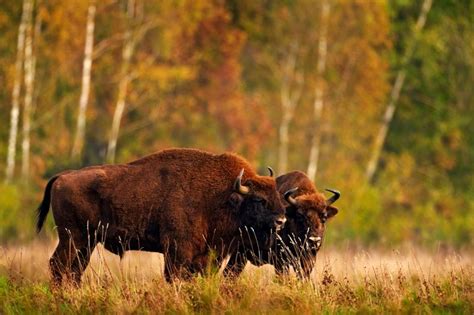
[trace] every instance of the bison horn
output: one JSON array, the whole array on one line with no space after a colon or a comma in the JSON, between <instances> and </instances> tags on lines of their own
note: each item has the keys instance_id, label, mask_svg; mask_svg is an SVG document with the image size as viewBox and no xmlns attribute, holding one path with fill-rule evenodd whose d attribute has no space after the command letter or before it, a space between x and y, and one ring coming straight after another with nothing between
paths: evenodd
<instances>
[{"instance_id":1,"label":"bison horn","mask_svg":"<svg viewBox=\"0 0 474 315\"><path fill-rule=\"evenodd\" d=\"M269 176L272 177L274 176L274 171L269 165L267 168L269 172Z\"/></svg>"},{"instance_id":2,"label":"bison horn","mask_svg":"<svg viewBox=\"0 0 474 315\"><path fill-rule=\"evenodd\" d=\"M326 200L327 205L330 205L339 199L341 194L338 190L330 189L325 189L325 190L330 192L334 194L333 196Z\"/></svg>"},{"instance_id":3,"label":"bison horn","mask_svg":"<svg viewBox=\"0 0 474 315\"><path fill-rule=\"evenodd\" d=\"M289 190L284 193L284 197L287 202L292 205L297 206L297 200L291 196L300 188L296 187Z\"/></svg>"},{"instance_id":4,"label":"bison horn","mask_svg":"<svg viewBox=\"0 0 474 315\"><path fill-rule=\"evenodd\" d=\"M234 183L234 190L244 195L249 193L250 190L248 186L242 185L242 178L244 173L244 169L242 169L239 174Z\"/></svg>"}]
</instances>

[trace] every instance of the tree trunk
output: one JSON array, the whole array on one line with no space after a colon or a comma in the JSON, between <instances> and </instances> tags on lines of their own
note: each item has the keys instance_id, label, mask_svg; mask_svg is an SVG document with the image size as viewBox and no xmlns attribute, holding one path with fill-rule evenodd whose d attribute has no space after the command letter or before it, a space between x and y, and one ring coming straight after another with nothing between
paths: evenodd
<instances>
[{"instance_id":1,"label":"tree trunk","mask_svg":"<svg viewBox=\"0 0 474 315\"><path fill-rule=\"evenodd\" d=\"M32 7L32 0L24 0L23 3L22 15L19 29L17 47L17 53L15 65L15 74L12 95L12 107L10 115L10 125L8 146L7 153L6 175L5 180L7 183L12 181L15 167L15 162L16 146L18 130L18 124L20 109L20 96L23 67L24 54L25 36L27 17L31 15Z\"/></svg>"},{"instance_id":2,"label":"tree trunk","mask_svg":"<svg viewBox=\"0 0 474 315\"><path fill-rule=\"evenodd\" d=\"M124 45L122 53L122 66L119 84L117 101L114 113L111 132L109 138L107 154L106 158L108 163L114 163L116 154L116 150L122 117L125 109L126 103L127 90L131 77L129 72L131 58L134 50L137 38L133 28L133 20L136 20L135 0L128 0L127 9L127 13L128 25L124 40Z\"/></svg>"},{"instance_id":3,"label":"tree trunk","mask_svg":"<svg viewBox=\"0 0 474 315\"><path fill-rule=\"evenodd\" d=\"M283 174L287 172L288 159L289 127L290 122L291 118L288 112L283 112L283 117L279 129L279 137L278 158L279 156L278 163L278 174Z\"/></svg>"},{"instance_id":4,"label":"tree trunk","mask_svg":"<svg viewBox=\"0 0 474 315\"><path fill-rule=\"evenodd\" d=\"M108 144L107 159L108 163L114 163L116 154L116 148L120 129L120 125L126 103L127 88L129 83L129 75L127 74L120 79L118 93L116 108L115 109L113 119L111 132ZM129 60L124 59L122 65L123 69L129 68Z\"/></svg>"},{"instance_id":5,"label":"tree trunk","mask_svg":"<svg viewBox=\"0 0 474 315\"><path fill-rule=\"evenodd\" d=\"M324 104L323 102L324 92L324 81L323 77L325 72L327 55L327 36L330 8L328 0L322 1L321 22L319 42L318 52L317 73L317 78L315 90L315 96L313 117L312 140L310 151L307 173L308 177L312 180L315 180L318 168L322 130L321 126L323 122L321 118Z\"/></svg>"},{"instance_id":6,"label":"tree trunk","mask_svg":"<svg viewBox=\"0 0 474 315\"><path fill-rule=\"evenodd\" d=\"M31 113L33 96L35 69L35 58L33 52L33 34L32 13L33 1L31 1L30 10L27 17L26 22L25 54L25 74L24 78L25 90L24 107L22 125L23 138L22 139L22 178L26 180L29 176L30 152L30 141L31 119Z\"/></svg>"},{"instance_id":7,"label":"tree trunk","mask_svg":"<svg viewBox=\"0 0 474 315\"><path fill-rule=\"evenodd\" d=\"M88 10L86 28L86 37L85 42L83 66L81 91L79 103L79 108L76 128L76 132L73 144L72 153L72 158L75 159L81 155L85 139L86 113L88 103L90 87L91 77L92 58L94 42L95 15L96 11L96 4L95 0L90 0Z\"/></svg>"},{"instance_id":8,"label":"tree trunk","mask_svg":"<svg viewBox=\"0 0 474 315\"><path fill-rule=\"evenodd\" d=\"M382 124L375 138L374 147L366 169L366 178L369 183L372 181L378 166L379 160L392 119L393 119L400 93L403 87L406 76L406 66L413 55L418 37L425 24L427 16L431 8L432 0L424 0L417 22L414 29L413 39L409 45L402 60L401 67L397 75L390 95L390 99L384 115Z\"/></svg>"},{"instance_id":9,"label":"tree trunk","mask_svg":"<svg viewBox=\"0 0 474 315\"><path fill-rule=\"evenodd\" d=\"M298 44L294 42L288 54L288 58L283 67L283 75L280 98L281 98L282 119L279 128L278 164L278 173L283 174L287 172L288 160L289 130L289 126L293 118L295 109L301 97L303 88L304 76L297 80L296 69L296 65L298 49ZM296 85L292 92L291 81L296 81Z\"/></svg>"}]
</instances>

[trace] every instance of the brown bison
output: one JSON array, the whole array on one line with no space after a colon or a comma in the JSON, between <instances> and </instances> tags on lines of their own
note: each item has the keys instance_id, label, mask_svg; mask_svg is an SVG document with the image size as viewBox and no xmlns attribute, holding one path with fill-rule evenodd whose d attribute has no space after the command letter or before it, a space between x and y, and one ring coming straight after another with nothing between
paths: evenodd
<instances>
[{"instance_id":1,"label":"brown bison","mask_svg":"<svg viewBox=\"0 0 474 315\"><path fill-rule=\"evenodd\" d=\"M165 263L165 277L169 281L176 277L183 278L202 271L209 264L210 250L215 251L218 263L242 244L249 248L269 249L272 245L271 231L280 229L285 222L284 209L274 178L258 176L246 160L236 155L228 153L217 155L194 149L168 149L127 164L96 166L61 173L51 178L46 187L43 201L38 210L37 231L41 230L51 204L59 238L59 243L50 260L50 267L54 281L59 284L65 275L78 284L83 271L89 263L90 256L97 242L103 243L104 247L115 254L122 255L127 250L140 250L164 253ZM242 231L251 231L251 237L242 236Z\"/></svg>"},{"instance_id":2,"label":"brown bison","mask_svg":"<svg viewBox=\"0 0 474 315\"><path fill-rule=\"evenodd\" d=\"M243 245L232 255L224 271L225 276L238 276L242 271L247 261L257 265L269 263L274 265L276 273L280 275L288 272L290 266L293 266L299 278L308 278L313 268L316 256L322 244L327 220L337 214L338 209L331 205L341 196L337 190L326 189L335 195L327 199L318 192L311 180L302 172L294 171L280 176L276 180L279 192L283 194L287 203L286 212L287 221L283 229L278 232L278 240L270 251L262 251L256 254Z\"/></svg>"}]
</instances>

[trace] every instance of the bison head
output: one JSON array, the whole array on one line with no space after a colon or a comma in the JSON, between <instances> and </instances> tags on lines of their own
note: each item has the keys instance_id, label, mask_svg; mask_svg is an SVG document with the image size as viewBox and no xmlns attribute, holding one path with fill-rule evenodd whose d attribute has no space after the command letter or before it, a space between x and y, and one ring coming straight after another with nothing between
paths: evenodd
<instances>
[{"instance_id":1,"label":"bison head","mask_svg":"<svg viewBox=\"0 0 474 315\"><path fill-rule=\"evenodd\" d=\"M260 250L268 249L273 243L275 232L279 231L284 225L286 220L285 213L285 209L280 196L276 188L276 184L274 179L266 176L253 176L244 180L243 178L244 172L243 168L234 182L234 191L231 196L231 199L237 212L241 227L242 237L242 241L246 244L253 247L256 242Z\"/></svg>"},{"instance_id":2,"label":"bison head","mask_svg":"<svg viewBox=\"0 0 474 315\"><path fill-rule=\"evenodd\" d=\"M289 222L284 232L290 238L296 238L289 241L294 244L299 244L304 250L309 252L313 256L317 254L322 244L325 230L326 221L338 213L338 209L332 205L340 196L340 192L330 189L326 189L334 195L327 200L323 194L317 192L309 194L305 194L295 197L292 195L297 191L297 187L284 193L284 196L289 205L286 210L287 215Z\"/></svg>"}]
</instances>

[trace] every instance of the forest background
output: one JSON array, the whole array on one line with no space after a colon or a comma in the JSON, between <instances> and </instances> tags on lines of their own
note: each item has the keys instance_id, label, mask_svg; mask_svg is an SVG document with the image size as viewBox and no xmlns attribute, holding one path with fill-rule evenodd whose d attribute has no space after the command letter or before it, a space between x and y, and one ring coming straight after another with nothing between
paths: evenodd
<instances>
[{"instance_id":1,"label":"forest background","mask_svg":"<svg viewBox=\"0 0 474 315\"><path fill-rule=\"evenodd\" d=\"M320 190L329 187L341 190L340 212L328 225L326 244L388 247L406 244L435 248L464 248L472 246L474 241L474 2L467 0L389 0L301 0L295 1L207 0L154 1L134 0L25 0L0 2L0 242L24 242L34 238L35 209L40 202L47 178L62 170L96 164L127 162L167 147L195 147L215 152L234 151L248 158L262 173L269 164L280 174L297 169L307 172ZM52 238L55 232L50 227L42 238Z\"/></svg>"}]
</instances>

